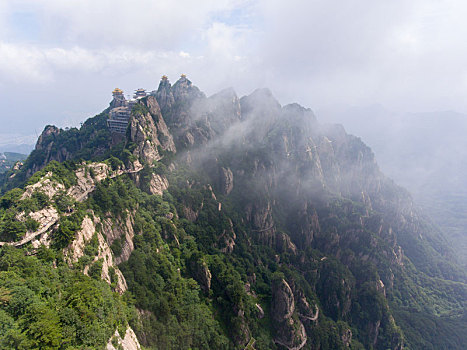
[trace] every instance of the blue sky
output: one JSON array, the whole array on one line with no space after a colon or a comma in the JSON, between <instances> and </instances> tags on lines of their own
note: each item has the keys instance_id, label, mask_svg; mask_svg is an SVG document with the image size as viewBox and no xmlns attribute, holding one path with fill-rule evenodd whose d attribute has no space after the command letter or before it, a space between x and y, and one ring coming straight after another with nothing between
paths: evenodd
<instances>
[{"instance_id":1,"label":"blue sky","mask_svg":"<svg viewBox=\"0 0 467 350\"><path fill-rule=\"evenodd\" d=\"M449 110L467 113L467 47L464 42L467 35L467 4L454 0L396 0L389 2L362 0L337 1L219 0L200 1L100 0L0 0L0 145L29 138L32 142L47 124L64 126L75 125L98 113L108 105L112 89L117 86L129 92L139 87L156 89L161 75L167 74L173 83L183 72L208 95L232 86L240 96L260 87L269 87L281 103L297 102L317 110L379 104L398 113Z\"/></svg>"}]
</instances>

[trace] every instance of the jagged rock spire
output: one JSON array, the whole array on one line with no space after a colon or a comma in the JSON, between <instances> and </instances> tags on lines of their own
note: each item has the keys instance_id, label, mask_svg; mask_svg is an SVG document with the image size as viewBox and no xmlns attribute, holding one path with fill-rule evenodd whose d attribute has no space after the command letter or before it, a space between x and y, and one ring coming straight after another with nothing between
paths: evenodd
<instances>
[{"instance_id":1,"label":"jagged rock spire","mask_svg":"<svg viewBox=\"0 0 467 350\"><path fill-rule=\"evenodd\" d=\"M171 107L174 103L174 97L171 90L172 86L167 76L163 75L159 84L158 90L155 93L156 98L162 111L165 111Z\"/></svg>"}]
</instances>

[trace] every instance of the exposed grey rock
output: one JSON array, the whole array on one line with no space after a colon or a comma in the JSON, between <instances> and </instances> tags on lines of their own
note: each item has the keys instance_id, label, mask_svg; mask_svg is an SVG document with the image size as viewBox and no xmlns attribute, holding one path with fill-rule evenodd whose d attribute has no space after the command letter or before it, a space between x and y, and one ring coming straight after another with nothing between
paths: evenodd
<instances>
[{"instance_id":1,"label":"exposed grey rock","mask_svg":"<svg viewBox=\"0 0 467 350\"><path fill-rule=\"evenodd\" d=\"M157 137L157 129L151 116L148 112L147 114L134 113L130 121L130 140L136 144L136 149L132 152L140 159L149 164L153 164L154 161L158 161L162 158L157 149L157 147L160 143Z\"/></svg>"},{"instance_id":2,"label":"exposed grey rock","mask_svg":"<svg viewBox=\"0 0 467 350\"><path fill-rule=\"evenodd\" d=\"M138 102L147 108L148 113L133 111L130 121L130 141L134 142L137 145L133 153L143 161L151 165L162 158L162 154L159 154L158 147L164 150L172 152L176 151L174 142L161 113L160 108L155 97L150 96Z\"/></svg>"},{"instance_id":3,"label":"exposed grey rock","mask_svg":"<svg viewBox=\"0 0 467 350\"><path fill-rule=\"evenodd\" d=\"M274 341L290 350L299 350L306 344L307 338L305 328L297 317L293 317L295 309L295 304L293 292L288 283L283 279L273 282L272 291L272 300L271 311L272 317L275 321L275 336Z\"/></svg>"},{"instance_id":4,"label":"exposed grey rock","mask_svg":"<svg viewBox=\"0 0 467 350\"><path fill-rule=\"evenodd\" d=\"M264 312L263 308L257 303L255 305L257 309L257 317L260 319L264 318L265 315Z\"/></svg>"},{"instance_id":5,"label":"exposed grey rock","mask_svg":"<svg viewBox=\"0 0 467 350\"><path fill-rule=\"evenodd\" d=\"M163 77L160 82L158 89L154 94L159 104L162 111L164 112L171 108L175 102L173 94L171 90L171 85L169 81L166 77Z\"/></svg>"},{"instance_id":6,"label":"exposed grey rock","mask_svg":"<svg viewBox=\"0 0 467 350\"><path fill-rule=\"evenodd\" d=\"M169 187L169 184L167 179L163 176L156 174L153 173L149 184L149 190L151 194L156 194L162 196L164 191Z\"/></svg>"},{"instance_id":7,"label":"exposed grey rock","mask_svg":"<svg viewBox=\"0 0 467 350\"><path fill-rule=\"evenodd\" d=\"M295 308L294 296L292 291L288 283L283 279L273 284L272 293L272 302L271 309L272 315L275 320L280 322L290 318L294 312Z\"/></svg>"},{"instance_id":8,"label":"exposed grey rock","mask_svg":"<svg viewBox=\"0 0 467 350\"><path fill-rule=\"evenodd\" d=\"M199 261L197 262L193 262L191 267L193 271L195 280L199 283L204 293L208 293L210 289L211 285L212 274L211 273L207 265L204 261Z\"/></svg>"},{"instance_id":9,"label":"exposed grey rock","mask_svg":"<svg viewBox=\"0 0 467 350\"><path fill-rule=\"evenodd\" d=\"M115 257L115 261L117 265L128 260L130 256L134 249L134 245L133 240L135 234L133 226L134 220L134 215L128 211L125 220L121 218L107 218L102 221L102 232L105 237L110 247L117 238L121 240L122 251L120 255Z\"/></svg>"},{"instance_id":10,"label":"exposed grey rock","mask_svg":"<svg viewBox=\"0 0 467 350\"><path fill-rule=\"evenodd\" d=\"M109 246L101 233L96 231L96 224L100 223L99 219L90 214L93 217L87 216L83 219L81 230L75 235L75 239L64 250L65 259L70 265L77 262L84 254L85 248L94 235L96 235L98 240L98 251L97 255L93 257L93 263L100 259L103 262L102 267L101 278L108 283L111 284L110 268L114 268L117 279L115 290L122 295L127 289L127 285L123 275L114 262L114 258ZM87 274L89 270L90 264L84 268L84 273Z\"/></svg>"},{"instance_id":11,"label":"exposed grey rock","mask_svg":"<svg viewBox=\"0 0 467 350\"><path fill-rule=\"evenodd\" d=\"M299 294L301 294L298 299L298 307L300 311L299 312L300 319L304 321L317 321L319 316L319 309L317 305L314 305L315 310L313 313L313 310L305 296L301 293Z\"/></svg>"},{"instance_id":12,"label":"exposed grey rock","mask_svg":"<svg viewBox=\"0 0 467 350\"><path fill-rule=\"evenodd\" d=\"M47 148L51 148L51 143L45 141L50 137L54 137L60 134L61 130L55 126L51 125L47 125L39 137L36 143L35 149L38 150L43 150Z\"/></svg>"},{"instance_id":13,"label":"exposed grey rock","mask_svg":"<svg viewBox=\"0 0 467 350\"><path fill-rule=\"evenodd\" d=\"M109 340L106 346L106 350L118 350L114 347L113 343L117 343L121 348L119 349L128 350L140 350L141 347L135 334L131 327L128 327L126 331L123 340L117 329L113 336Z\"/></svg>"},{"instance_id":14,"label":"exposed grey rock","mask_svg":"<svg viewBox=\"0 0 467 350\"><path fill-rule=\"evenodd\" d=\"M229 228L224 230L220 238L221 242L223 239L224 247L220 249L222 252L230 254L233 250L235 246L235 241L237 237L233 227L232 219L228 219L229 223Z\"/></svg>"},{"instance_id":15,"label":"exposed grey rock","mask_svg":"<svg viewBox=\"0 0 467 350\"><path fill-rule=\"evenodd\" d=\"M175 153L176 149L173 139L172 135L169 130L163 117L161 111L161 109L157 101L153 96L150 96L145 99L143 99L139 102L147 107L152 117L154 122L157 129L157 138L163 150L169 151Z\"/></svg>"},{"instance_id":16,"label":"exposed grey rock","mask_svg":"<svg viewBox=\"0 0 467 350\"><path fill-rule=\"evenodd\" d=\"M297 253L297 249L295 245L287 234L283 232L279 232L275 235L276 239L276 243L275 246L277 251L282 252L288 252L294 255Z\"/></svg>"},{"instance_id":17,"label":"exposed grey rock","mask_svg":"<svg viewBox=\"0 0 467 350\"><path fill-rule=\"evenodd\" d=\"M227 195L232 191L233 187L233 174L230 168L226 168L222 167L220 169L220 184L222 192L222 193Z\"/></svg>"},{"instance_id":18,"label":"exposed grey rock","mask_svg":"<svg viewBox=\"0 0 467 350\"><path fill-rule=\"evenodd\" d=\"M182 211L183 209L183 214L186 219L192 222L194 222L197 220L199 212L192 209L192 208L187 206L183 206Z\"/></svg>"}]
</instances>

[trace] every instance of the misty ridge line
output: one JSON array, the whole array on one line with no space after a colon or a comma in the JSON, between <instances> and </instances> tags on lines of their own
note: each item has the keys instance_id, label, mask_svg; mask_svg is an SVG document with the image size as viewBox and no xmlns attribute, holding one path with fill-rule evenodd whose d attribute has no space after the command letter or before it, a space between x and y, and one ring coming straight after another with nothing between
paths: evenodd
<instances>
[{"instance_id":1,"label":"misty ridge line","mask_svg":"<svg viewBox=\"0 0 467 350\"><path fill-rule=\"evenodd\" d=\"M306 135L299 138L289 135L290 140L283 139L279 141L293 144L293 154L287 151L287 146L277 148L278 156L274 160L272 168L264 167L255 174L259 177L270 177L273 171L273 178L290 183L299 184L294 191L297 195L301 192L321 196L326 188L338 194L340 190L335 187L337 183L351 184L356 181L356 174L352 171L342 173L337 165L337 174L333 174L334 178L330 179L321 164L321 158L334 154L333 142L325 134L336 134L345 138L350 137L361 142L359 138L347 134L341 125L325 124L319 124L312 110L293 103L281 107L268 89L257 89L251 94L238 99L233 89L226 89L205 99L195 100L190 108L190 125L194 125L200 122L205 123L210 127L223 122L222 116L211 111L227 105L227 109L233 105L237 107L237 114L233 121L230 119L226 130L220 130L204 144L195 145L188 150L182 150L177 153L177 159L189 163L190 167L200 171L209 162L230 152L242 155L257 151L262 147L268 147L271 137L287 138L287 135L273 135L274 131L292 125L300 125L301 132ZM370 165L375 167L379 177L381 175L371 150L365 145L370 157ZM305 165L298 168L292 159L300 159ZM184 130L189 130L191 126L187 126ZM348 187L346 192L352 191ZM307 183L304 178L310 179ZM222 99L226 94L228 98ZM276 139L273 143L280 142Z\"/></svg>"}]
</instances>

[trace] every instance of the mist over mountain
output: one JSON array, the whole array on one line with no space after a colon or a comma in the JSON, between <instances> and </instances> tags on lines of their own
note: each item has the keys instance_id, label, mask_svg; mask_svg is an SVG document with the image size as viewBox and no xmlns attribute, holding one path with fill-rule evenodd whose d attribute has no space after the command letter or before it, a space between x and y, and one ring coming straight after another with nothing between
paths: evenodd
<instances>
[{"instance_id":1,"label":"mist over mountain","mask_svg":"<svg viewBox=\"0 0 467 350\"><path fill-rule=\"evenodd\" d=\"M380 165L387 175L408 189L413 194L417 204L423 207L425 213L442 228L461 259L463 264L467 265L467 220L466 216L467 194L467 142L465 136L467 129L467 116L459 113L448 112L400 114L394 113L379 105L366 108L359 108L323 111L323 116L336 122L344 123L352 132L361 136L373 149Z\"/></svg>"},{"instance_id":2,"label":"mist over mountain","mask_svg":"<svg viewBox=\"0 0 467 350\"><path fill-rule=\"evenodd\" d=\"M3 175L0 203L0 345L4 349L46 346L52 349L90 348L159 349L215 348L220 349L462 349L467 341L466 303L467 299L467 277L444 233L414 203L410 193L381 173L372 150L360 138L347 133L342 125L323 123L313 111L298 104L281 105L269 89L258 89L241 98L230 88L208 97L184 75L172 85L165 75L154 92L137 91L134 99L125 99L123 90L115 89L109 107L77 128L64 129L46 125L33 150L22 166Z\"/></svg>"}]
</instances>

